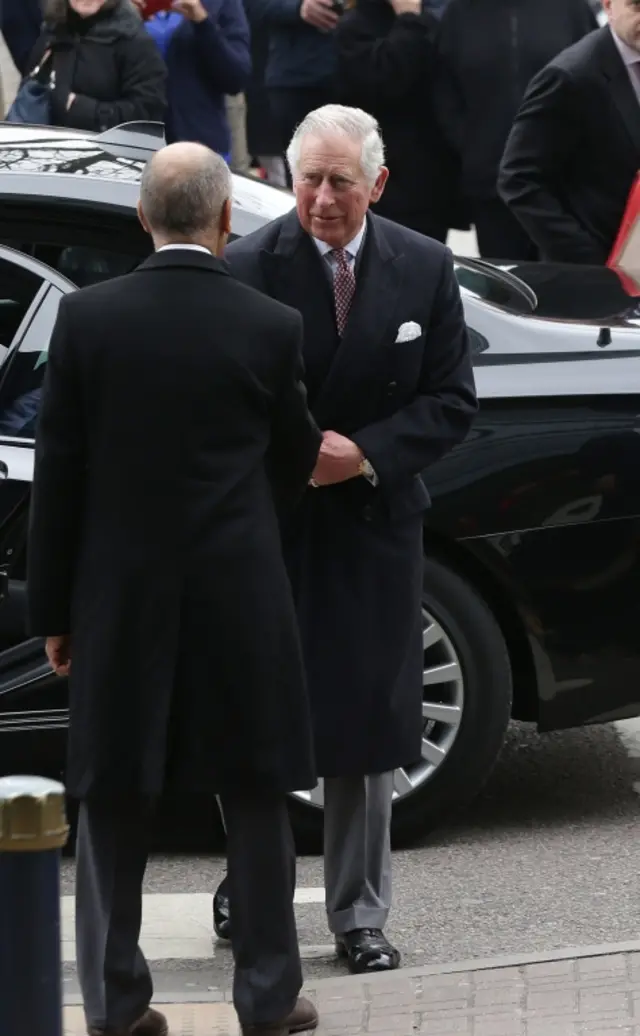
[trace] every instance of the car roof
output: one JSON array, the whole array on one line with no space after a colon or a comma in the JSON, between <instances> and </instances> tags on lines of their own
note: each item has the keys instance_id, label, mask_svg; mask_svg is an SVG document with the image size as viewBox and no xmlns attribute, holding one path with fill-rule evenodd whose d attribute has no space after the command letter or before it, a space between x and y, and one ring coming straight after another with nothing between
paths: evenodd
<instances>
[{"instance_id":1,"label":"car roof","mask_svg":"<svg viewBox=\"0 0 640 1036\"><path fill-rule=\"evenodd\" d=\"M62 128L0 123L0 198L23 197L45 201L49 199L68 200L118 211L130 212L138 200L140 179L145 165L154 152L164 145L163 127L156 123L129 123L98 135ZM295 202L291 192L268 185L254 177L233 174L233 232L243 236L291 210Z\"/></svg>"}]
</instances>

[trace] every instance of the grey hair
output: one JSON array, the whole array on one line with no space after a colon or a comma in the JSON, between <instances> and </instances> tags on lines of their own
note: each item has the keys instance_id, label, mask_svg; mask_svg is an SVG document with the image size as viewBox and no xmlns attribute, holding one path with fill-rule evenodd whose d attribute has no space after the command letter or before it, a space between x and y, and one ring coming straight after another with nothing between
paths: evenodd
<instances>
[{"instance_id":1,"label":"grey hair","mask_svg":"<svg viewBox=\"0 0 640 1036\"><path fill-rule=\"evenodd\" d=\"M385 158L384 146L379 125L375 118L362 109L335 104L329 104L310 112L296 129L287 151L287 159L291 173L294 178L298 167L303 137L310 135L321 137L331 134L340 134L361 145L361 168L367 181L371 186L375 183Z\"/></svg>"},{"instance_id":2,"label":"grey hair","mask_svg":"<svg viewBox=\"0 0 640 1036\"><path fill-rule=\"evenodd\" d=\"M194 163L192 168L177 166L174 173L152 158L146 166L141 179L140 199L143 212L152 230L181 238L189 238L209 231L218 224L224 204L232 197L232 181L229 168L222 157L202 147L202 162Z\"/></svg>"},{"instance_id":3,"label":"grey hair","mask_svg":"<svg viewBox=\"0 0 640 1036\"><path fill-rule=\"evenodd\" d=\"M43 7L43 12L45 21L50 24L64 24L68 19L70 8L69 0L44 0ZM114 9L119 6L122 0L105 0L102 10L109 10Z\"/></svg>"}]
</instances>

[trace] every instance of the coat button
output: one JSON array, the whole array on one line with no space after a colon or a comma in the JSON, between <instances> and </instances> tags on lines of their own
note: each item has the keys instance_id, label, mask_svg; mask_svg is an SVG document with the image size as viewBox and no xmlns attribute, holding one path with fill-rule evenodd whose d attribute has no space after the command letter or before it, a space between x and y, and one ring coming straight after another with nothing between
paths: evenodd
<instances>
[{"instance_id":1,"label":"coat button","mask_svg":"<svg viewBox=\"0 0 640 1036\"><path fill-rule=\"evenodd\" d=\"M373 508L370 504L366 504L362 511L362 515L365 521L371 521L373 518Z\"/></svg>"},{"instance_id":2,"label":"coat button","mask_svg":"<svg viewBox=\"0 0 640 1036\"><path fill-rule=\"evenodd\" d=\"M387 393L388 395L392 395L395 391L397 387L397 381L393 381L388 384Z\"/></svg>"}]
</instances>

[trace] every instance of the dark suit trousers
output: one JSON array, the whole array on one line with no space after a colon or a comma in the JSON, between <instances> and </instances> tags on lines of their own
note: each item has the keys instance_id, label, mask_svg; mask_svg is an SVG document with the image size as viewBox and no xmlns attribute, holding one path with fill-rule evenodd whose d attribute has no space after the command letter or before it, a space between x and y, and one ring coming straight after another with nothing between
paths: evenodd
<instances>
[{"instance_id":1,"label":"dark suit trousers","mask_svg":"<svg viewBox=\"0 0 640 1036\"><path fill-rule=\"evenodd\" d=\"M139 945L142 910L142 888L149 848L153 810L142 802L111 804L86 801L80 805L76 859L76 932L78 971L88 1025L98 1028L128 1028L144 1014L154 993L150 971ZM303 981L293 906L296 860L284 795L257 792L222 796L227 832L229 895L234 917L232 947L235 961L234 1004L242 1025L263 1024L279 1020L293 1009Z\"/></svg>"},{"instance_id":2,"label":"dark suit trousers","mask_svg":"<svg viewBox=\"0 0 640 1036\"><path fill-rule=\"evenodd\" d=\"M280 150L284 155L296 128L311 111L334 100L328 87L274 88L268 90L269 103L274 126L279 142ZM287 166L287 183L291 184L290 172Z\"/></svg>"},{"instance_id":3,"label":"dark suit trousers","mask_svg":"<svg viewBox=\"0 0 640 1036\"><path fill-rule=\"evenodd\" d=\"M489 260L505 260L534 261L538 259L538 250L518 221L505 204L498 198L473 200L471 212L476 231L480 256Z\"/></svg>"}]
</instances>

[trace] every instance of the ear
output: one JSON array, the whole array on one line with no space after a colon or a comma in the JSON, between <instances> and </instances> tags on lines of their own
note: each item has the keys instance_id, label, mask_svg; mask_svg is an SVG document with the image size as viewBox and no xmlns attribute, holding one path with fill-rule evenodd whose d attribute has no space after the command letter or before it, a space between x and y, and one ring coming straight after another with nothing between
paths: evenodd
<instances>
[{"instance_id":1,"label":"ear","mask_svg":"<svg viewBox=\"0 0 640 1036\"><path fill-rule=\"evenodd\" d=\"M139 221L146 233L151 234L151 231L142 208L141 200L138 200L136 208Z\"/></svg>"},{"instance_id":2,"label":"ear","mask_svg":"<svg viewBox=\"0 0 640 1036\"><path fill-rule=\"evenodd\" d=\"M227 236L231 233L232 213L232 201L230 197L224 202L221 213L220 220L220 231L221 235Z\"/></svg>"},{"instance_id":3,"label":"ear","mask_svg":"<svg viewBox=\"0 0 640 1036\"><path fill-rule=\"evenodd\" d=\"M375 183L371 191L370 202L375 203L380 199L382 195L389 176L389 170L385 167L381 167Z\"/></svg>"}]
</instances>

